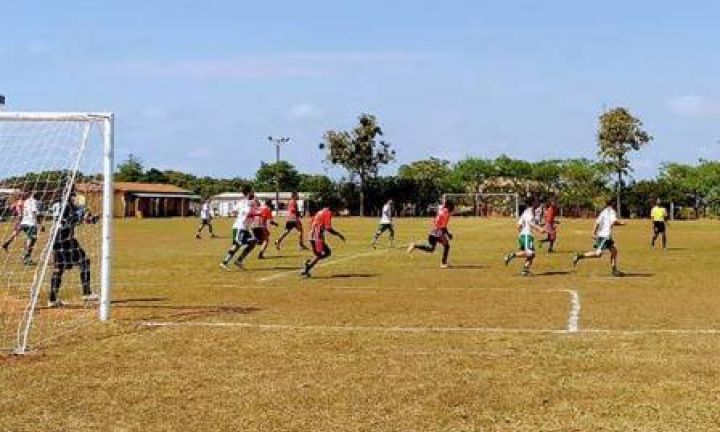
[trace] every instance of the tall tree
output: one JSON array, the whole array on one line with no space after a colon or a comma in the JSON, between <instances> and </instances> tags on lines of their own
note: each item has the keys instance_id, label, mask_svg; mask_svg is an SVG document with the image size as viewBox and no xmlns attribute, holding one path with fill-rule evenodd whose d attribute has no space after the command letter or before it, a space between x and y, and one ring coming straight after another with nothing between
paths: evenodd
<instances>
[{"instance_id":1,"label":"tall tree","mask_svg":"<svg viewBox=\"0 0 720 432\"><path fill-rule=\"evenodd\" d=\"M118 164L116 171L115 178L116 181L127 182L137 182L142 181L144 174L144 168L141 160L131 153L126 160Z\"/></svg>"},{"instance_id":2,"label":"tall tree","mask_svg":"<svg viewBox=\"0 0 720 432\"><path fill-rule=\"evenodd\" d=\"M281 161L277 163L269 163L261 162L261 166L256 173L254 185L257 190L274 191L277 183L281 191L290 191L297 190L301 180L300 174L292 164L286 161Z\"/></svg>"},{"instance_id":3,"label":"tall tree","mask_svg":"<svg viewBox=\"0 0 720 432\"><path fill-rule=\"evenodd\" d=\"M390 144L382 139L383 132L375 116L370 114L361 114L359 118L359 124L350 131L327 131L319 148L326 151L326 158L331 164L343 166L349 173L359 181L360 197L360 215L364 217L365 187L367 180L377 175L380 167L395 160L395 151L391 149Z\"/></svg>"},{"instance_id":4,"label":"tall tree","mask_svg":"<svg viewBox=\"0 0 720 432\"><path fill-rule=\"evenodd\" d=\"M623 175L627 175L631 170L628 153L638 150L653 139L643 128L642 122L631 114L626 108L617 107L602 114L599 119L598 140L598 153L601 158L617 175L617 212L621 214L621 195L623 180Z\"/></svg>"}]
</instances>

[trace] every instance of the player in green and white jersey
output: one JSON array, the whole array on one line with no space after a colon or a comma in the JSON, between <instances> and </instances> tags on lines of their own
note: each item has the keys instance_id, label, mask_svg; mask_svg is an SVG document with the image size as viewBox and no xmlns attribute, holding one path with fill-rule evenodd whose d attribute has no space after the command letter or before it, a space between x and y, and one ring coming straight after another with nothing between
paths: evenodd
<instances>
[{"instance_id":1,"label":"player in green and white jersey","mask_svg":"<svg viewBox=\"0 0 720 432\"><path fill-rule=\"evenodd\" d=\"M376 247L376 245L381 235L386 231L390 232L389 233L390 246L392 247L394 242L395 234L393 223L393 200L389 199L383 207L382 210L378 228L373 238L372 247Z\"/></svg>"},{"instance_id":2,"label":"player in green and white jersey","mask_svg":"<svg viewBox=\"0 0 720 432\"><path fill-rule=\"evenodd\" d=\"M529 276L531 267L535 257L535 245L534 243L533 230L544 234L545 230L535 222L535 213L540 204L535 200L529 200L524 211L519 218L517 223L519 252L511 252L506 255L504 259L506 266L515 258L525 258L525 262L521 274L524 276Z\"/></svg>"},{"instance_id":3,"label":"player in green and white jersey","mask_svg":"<svg viewBox=\"0 0 720 432\"><path fill-rule=\"evenodd\" d=\"M605 250L610 250L610 258L613 276L622 276L622 272L619 271L617 263L618 259L618 251L613 238L612 233L613 227L625 225L625 223L619 220L616 213L613 200L608 200L605 209L599 215L596 220L593 230L593 235L594 243L593 250L585 253L577 253L573 261L574 268L581 260L589 258L600 258Z\"/></svg>"}]
</instances>

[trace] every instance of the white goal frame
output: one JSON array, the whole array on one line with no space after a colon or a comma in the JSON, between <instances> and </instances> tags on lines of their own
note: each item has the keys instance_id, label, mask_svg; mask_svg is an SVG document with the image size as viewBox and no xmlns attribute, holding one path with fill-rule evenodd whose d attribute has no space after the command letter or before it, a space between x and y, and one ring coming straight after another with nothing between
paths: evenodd
<instances>
[{"instance_id":1,"label":"white goal frame","mask_svg":"<svg viewBox=\"0 0 720 432\"><path fill-rule=\"evenodd\" d=\"M114 163L114 113L108 112L12 112L0 111L0 122L14 121L21 122L87 122L99 125L102 131L103 153L102 169L103 181L101 250L100 281L100 298L98 310L99 321L108 321L110 317L112 286L113 203L114 189L113 185ZM40 290L36 288L29 299L31 303L19 333L19 338L16 353L22 354L26 352L30 327L31 327L34 313L34 309Z\"/></svg>"},{"instance_id":2,"label":"white goal frame","mask_svg":"<svg viewBox=\"0 0 720 432\"><path fill-rule=\"evenodd\" d=\"M446 193L442 195L442 199L452 199L461 197L466 198L473 198L477 202L482 202L484 197L509 197L515 199L515 218L519 217L520 211L520 194L516 193Z\"/></svg>"}]
</instances>

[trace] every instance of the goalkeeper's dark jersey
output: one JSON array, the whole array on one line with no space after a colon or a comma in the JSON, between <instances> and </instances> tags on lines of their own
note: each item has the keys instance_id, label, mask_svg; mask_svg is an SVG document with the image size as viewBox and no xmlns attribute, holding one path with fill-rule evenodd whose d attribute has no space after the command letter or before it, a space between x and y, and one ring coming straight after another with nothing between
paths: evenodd
<instances>
[{"instance_id":1,"label":"goalkeeper's dark jersey","mask_svg":"<svg viewBox=\"0 0 720 432\"><path fill-rule=\"evenodd\" d=\"M58 222L59 226L58 233L56 239L56 243L66 242L75 238L75 228L80 222L80 218L78 209L72 202L68 202Z\"/></svg>"}]
</instances>

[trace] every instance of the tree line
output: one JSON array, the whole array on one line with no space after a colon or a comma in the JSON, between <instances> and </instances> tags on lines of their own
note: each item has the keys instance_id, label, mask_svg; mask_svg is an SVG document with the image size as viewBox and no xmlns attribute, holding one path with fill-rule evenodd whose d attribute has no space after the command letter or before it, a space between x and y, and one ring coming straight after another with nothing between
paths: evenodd
<instances>
[{"instance_id":1,"label":"tree line","mask_svg":"<svg viewBox=\"0 0 720 432\"><path fill-rule=\"evenodd\" d=\"M347 210L352 214L377 214L385 201L392 197L400 207L406 206L410 214L421 215L427 213L444 193L514 193L521 197L538 196L553 197L565 215L574 216L592 215L608 199L615 197L619 211L626 216L645 216L654 200L659 198L666 203L673 202L681 211L683 217L696 217L720 214L720 162L701 160L694 164L667 163L662 165L655 179L632 181L629 155L652 142L653 137L643 129L643 124L625 108L619 107L607 111L599 116L597 134L598 158L594 160L582 158L527 161L504 155L495 158L469 157L456 161L431 158L402 164L393 175L380 175L383 167L395 161L396 153L384 138L384 132L375 116L368 114L359 115L357 126L349 130L330 130L325 133L318 148L327 164L343 167L347 173L342 179L332 179L328 176L301 172L289 162L270 163L262 162L253 178L218 178L150 167L146 168L138 157L131 155L117 166L115 179L119 181L173 184L207 198L223 192L239 190L250 183L256 190L274 191L277 185L283 191L294 190L313 193L315 205L327 205ZM35 185L34 190L45 190L39 183L48 182L47 189L57 189L57 181L68 174L64 172L32 173L0 181L0 186ZM79 174L79 179L91 180L99 177Z\"/></svg>"}]
</instances>

